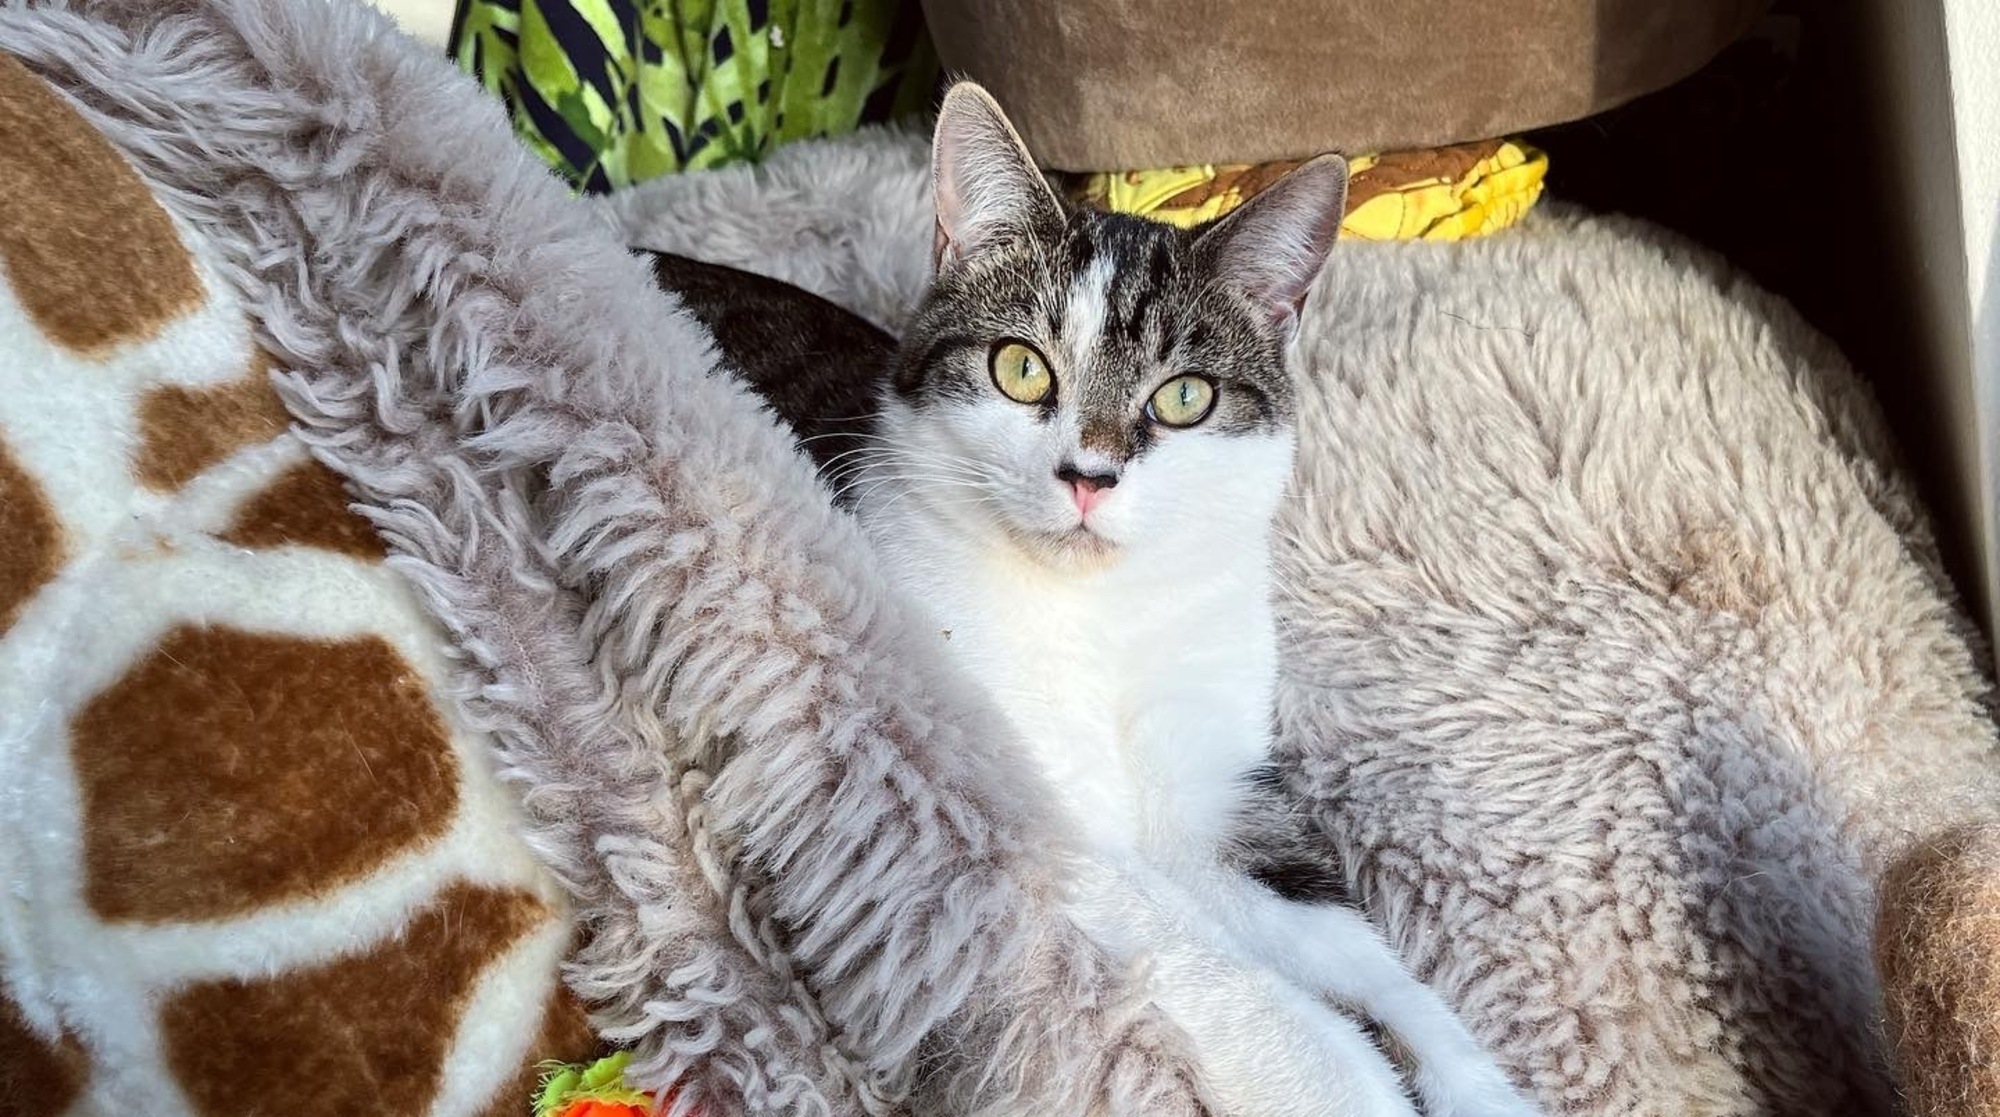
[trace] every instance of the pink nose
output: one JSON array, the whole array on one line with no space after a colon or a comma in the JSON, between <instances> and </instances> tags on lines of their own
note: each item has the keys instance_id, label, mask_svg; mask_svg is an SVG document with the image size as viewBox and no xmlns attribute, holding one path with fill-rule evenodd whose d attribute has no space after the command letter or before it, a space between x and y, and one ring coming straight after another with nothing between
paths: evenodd
<instances>
[{"instance_id":1,"label":"pink nose","mask_svg":"<svg viewBox=\"0 0 2000 1117\"><path fill-rule=\"evenodd\" d=\"M1096 505L1104 498L1105 490L1088 480L1080 480L1071 483L1071 491L1073 500L1081 514L1087 516Z\"/></svg>"},{"instance_id":2,"label":"pink nose","mask_svg":"<svg viewBox=\"0 0 2000 1117\"><path fill-rule=\"evenodd\" d=\"M1117 484L1118 475L1111 472L1086 474L1074 466L1066 465L1057 470L1058 479L1068 485L1074 502L1082 516L1087 516L1105 497L1108 491Z\"/></svg>"}]
</instances>

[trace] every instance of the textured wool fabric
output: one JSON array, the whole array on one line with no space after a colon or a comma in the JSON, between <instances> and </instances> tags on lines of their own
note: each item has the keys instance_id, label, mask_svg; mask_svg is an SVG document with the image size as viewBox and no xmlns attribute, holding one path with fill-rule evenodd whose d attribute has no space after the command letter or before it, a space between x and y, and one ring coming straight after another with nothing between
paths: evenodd
<instances>
[{"instance_id":1,"label":"textured wool fabric","mask_svg":"<svg viewBox=\"0 0 2000 1117\"><path fill-rule=\"evenodd\" d=\"M1838 354L1781 303L1657 229L1555 209L1513 233L1462 246L1341 244L1305 312L1298 352L1305 384L1299 484L1286 514L1283 733L1291 777L1396 942L1556 1112L1619 1114L1867 1113L1892 1110L1870 946L1877 875L1916 839L1995 812L2000 792L1984 675L1872 405ZM928 240L923 141L885 134L788 151L761 167L656 183L603 203L602 215L634 241L790 279L893 329L922 288Z\"/></svg>"},{"instance_id":2,"label":"textured wool fabric","mask_svg":"<svg viewBox=\"0 0 2000 1117\"><path fill-rule=\"evenodd\" d=\"M1047 167L1073 171L1125 171L1177 165L1305 158L1328 150L1352 154L1461 143L1588 116L1662 87L1697 69L1749 26L1770 0L1396 0L1273 0L1223 4L1193 0L923 0L931 33L945 68L981 82L995 94L1037 159Z\"/></svg>"},{"instance_id":3,"label":"textured wool fabric","mask_svg":"<svg viewBox=\"0 0 2000 1117\"><path fill-rule=\"evenodd\" d=\"M456 639L456 713L490 732L539 856L568 890L588 938L567 972L606 1035L638 1047L633 1076L721 1113L1197 1114L1202 1092L1179 1039L1059 914L1066 836L978 690L920 652L861 539L769 416L717 367L708 341L621 247L626 236L794 280L893 328L924 284L931 227L922 141L886 132L788 149L763 167L676 178L594 208L565 196L466 81L349 4L102 0L66 9L0 8L0 44L73 98L237 291L309 440L353 483L401 570ZM1571 1114L1855 1114L1892 1108L1870 942L1881 869L1928 837L1991 818L2000 786L1982 676L1873 411L1836 354L1781 306L1709 259L1642 227L1555 212L1501 238L1461 245L1343 246L1306 309L1299 355L1306 380L1299 484L1285 516L1283 739L1290 783L1391 938L1553 1112ZM24 1004L53 1066L69 1047L40 1004ZM195 985L173 1019L201 1022L229 998Z\"/></svg>"}]
</instances>

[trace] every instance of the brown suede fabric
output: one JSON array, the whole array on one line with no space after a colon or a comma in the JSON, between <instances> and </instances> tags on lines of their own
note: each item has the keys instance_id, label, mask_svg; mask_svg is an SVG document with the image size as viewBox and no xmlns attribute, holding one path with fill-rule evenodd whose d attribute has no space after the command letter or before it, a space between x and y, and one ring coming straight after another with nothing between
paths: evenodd
<instances>
[{"instance_id":1,"label":"brown suede fabric","mask_svg":"<svg viewBox=\"0 0 2000 1117\"><path fill-rule=\"evenodd\" d=\"M1200 163L1252 163L1336 151L1362 153L1465 142L1586 116L1666 85L1704 64L1767 7L1767 0L1399 0L1270 0L1236 5L1163 0L923 0L943 64L986 85L1004 106L1037 159L1049 168L1074 171L1120 170Z\"/></svg>"}]
</instances>

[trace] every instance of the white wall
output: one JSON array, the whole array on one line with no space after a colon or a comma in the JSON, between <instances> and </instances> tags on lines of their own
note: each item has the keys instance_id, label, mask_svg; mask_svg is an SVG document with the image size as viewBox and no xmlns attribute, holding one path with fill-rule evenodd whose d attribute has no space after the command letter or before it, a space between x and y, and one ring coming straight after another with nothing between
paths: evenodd
<instances>
[{"instance_id":1,"label":"white wall","mask_svg":"<svg viewBox=\"0 0 2000 1117\"><path fill-rule=\"evenodd\" d=\"M2000 610L2000 502L2000 409L2000 260L1995 235L2000 223L2000 0L1943 0L1963 264L1966 283L1968 372L1972 378L1970 395L1976 418L1976 445L1967 456L1968 483L1976 487L1980 537L1984 545L1989 631L2000 634L1992 622Z\"/></svg>"},{"instance_id":2,"label":"white wall","mask_svg":"<svg viewBox=\"0 0 2000 1117\"><path fill-rule=\"evenodd\" d=\"M404 31L421 41L442 51L445 47L455 9L454 0L368 0L377 8L390 14Z\"/></svg>"},{"instance_id":3,"label":"white wall","mask_svg":"<svg viewBox=\"0 0 2000 1117\"><path fill-rule=\"evenodd\" d=\"M1903 443L1931 479L1930 508L1973 615L1992 635L1996 630L1995 495L1999 489L1990 470L1996 367L1991 334L2000 324L1985 314L1986 340L1975 355L1974 275L1983 299L1999 294L2000 277L1988 277L1996 213L1991 142L1965 143L1972 178L1960 179L1960 140L1977 141L2000 125L1992 101L2000 71L1977 56L1982 47L1990 54L1999 0L1857 0L1844 6L1860 66L1853 77L1862 93L1855 133L1866 142L1838 172L1865 176L1876 202L1856 219L1879 222L1888 250L1882 274L1858 277L1870 304L1898 318L1889 328L1899 347L1871 369L1879 390L1902 395ZM1954 95L1968 99L1955 110Z\"/></svg>"}]
</instances>

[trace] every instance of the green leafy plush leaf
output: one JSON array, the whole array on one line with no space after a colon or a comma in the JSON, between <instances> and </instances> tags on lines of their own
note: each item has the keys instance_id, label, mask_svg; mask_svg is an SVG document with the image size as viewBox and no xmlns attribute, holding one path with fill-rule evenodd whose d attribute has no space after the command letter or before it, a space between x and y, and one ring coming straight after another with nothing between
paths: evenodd
<instances>
[{"instance_id":1,"label":"green leafy plush leaf","mask_svg":"<svg viewBox=\"0 0 2000 1117\"><path fill-rule=\"evenodd\" d=\"M459 64L507 104L516 129L529 149L581 189L610 190L663 174L761 159L779 144L924 112L930 105L939 68L922 28L919 0L649 0L614 7L610 0L461 0L460 26L452 48Z\"/></svg>"}]
</instances>

